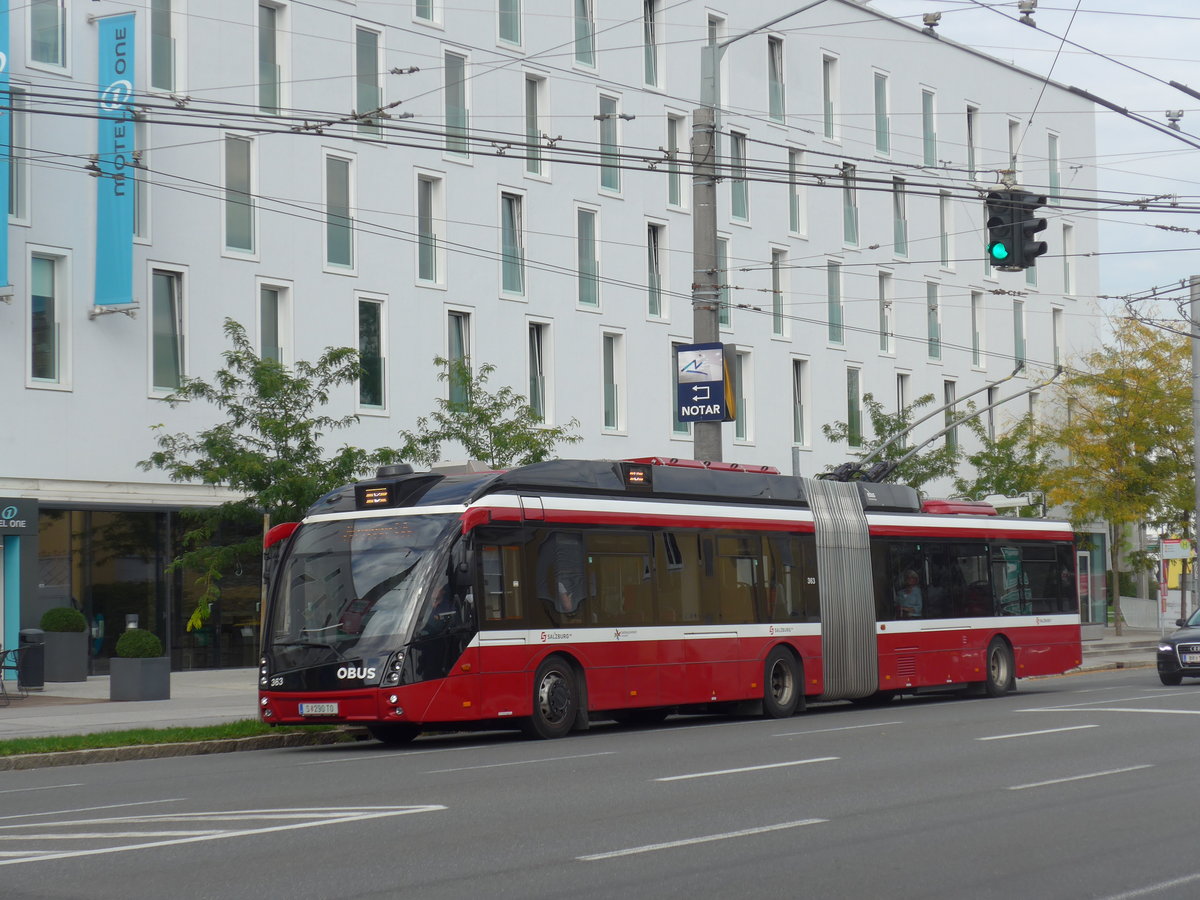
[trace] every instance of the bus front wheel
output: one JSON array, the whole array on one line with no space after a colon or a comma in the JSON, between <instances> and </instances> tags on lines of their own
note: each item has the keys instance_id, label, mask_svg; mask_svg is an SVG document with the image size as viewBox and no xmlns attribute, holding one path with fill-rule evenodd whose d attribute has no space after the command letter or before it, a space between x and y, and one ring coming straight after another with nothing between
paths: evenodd
<instances>
[{"instance_id":1,"label":"bus front wheel","mask_svg":"<svg viewBox=\"0 0 1200 900\"><path fill-rule=\"evenodd\" d=\"M999 638L994 638L987 649L986 662L987 677L985 683L985 692L990 697L998 697L1012 690L1014 686L1014 666L1012 652L1007 643Z\"/></svg>"},{"instance_id":2,"label":"bus front wheel","mask_svg":"<svg viewBox=\"0 0 1200 900\"><path fill-rule=\"evenodd\" d=\"M765 664L764 673L763 712L767 718L786 718L795 714L799 705L802 688L797 663L792 654L783 647L777 647L770 653Z\"/></svg>"},{"instance_id":3,"label":"bus front wheel","mask_svg":"<svg viewBox=\"0 0 1200 900\"><path fill-rule=\"evenodd\" d=\"M573 726L578 712L579 693L573 668L563 656L551 656L541 663L535 675L533 693L533 711L525 730L532 737L543 739L554 739L563 737L569 733Z\"/></svg>"}]
</instances>

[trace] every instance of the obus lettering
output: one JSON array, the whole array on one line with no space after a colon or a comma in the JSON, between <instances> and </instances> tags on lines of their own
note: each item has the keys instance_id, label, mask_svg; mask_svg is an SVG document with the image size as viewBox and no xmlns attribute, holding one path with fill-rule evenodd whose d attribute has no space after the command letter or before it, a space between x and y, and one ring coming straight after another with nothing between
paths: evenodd
<instances>
[{"instance_id":1,"label":"obus lettering","mask_svg":"<svg viewBox=\"0 0 1200 900\"><path fill-rule=\"evenodd\" d=\"M340 667L337 671L337 677L340 679L374 679L378 670L374 667L350 667Z\"/></svg>"}]
</instances>

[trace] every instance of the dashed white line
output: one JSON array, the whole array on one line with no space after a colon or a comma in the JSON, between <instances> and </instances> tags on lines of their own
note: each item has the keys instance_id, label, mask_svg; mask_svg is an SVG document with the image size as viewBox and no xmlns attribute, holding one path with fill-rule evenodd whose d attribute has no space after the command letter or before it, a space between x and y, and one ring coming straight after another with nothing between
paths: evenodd
<instances>
[{"instance_id":1,"label":"dashed white line","mask_svg":"<svg viewBox=\"0 0 1200 900\"><path fill-rule=\"evenodd\" d=\"M1198 873L1165 881L1104 898L1102 900L1131 900L1141 897L1190 884L1200 880L1200 873Z\"/></svg>"},{"instance_id":2,"label":"dashed white line","mask_svg":"<svg viewBox=\"0 0 1200 900\"><path fill-rule=\"evenodd\" d=\"M84 786L82 783L76 783L72 784L66 784L16 789L0 790L0 794L7 794L38 791L61 789Z\"/></svg>"},{"instance_id":3,"label":"dashed white line","mask_svg":"<svg viewBox=\"0 0 1200 900\"><path fill-rule=\"evenodd\" d=\"M158 800L142 801L60 810L41 811L32 813L17 814L6 816L0 816L0 821L6 821L16 819L78 813L112 809L116 809L157 804L183 802L183 798L168 798Z\"/></svg>"},{"instance_id":4,"label":"dashed white line","mask_svg":"<svg viewBox=\"0 0 1200 900\"><path fill-rule=\"evenodd\" d=\"M608 755L614 755L616 751L604 751L604 752L545 758L541 758L500 763L486 764L429 771L424 774L441 774L477 770L537 764L547 762L590 758Z\"/></svg>"},{"instance_id":5,"label":"dashed white line","mask_svg":"<svg viewBox=\"0 0 1200 900\"><path fill-rule=\"evenodd\" d=\"M765 826L666 842L644 845L620 850L575 857L579 861L597 861L705 843L744 837L827 822L827 819L806 819Z\"/></svg>"},{"instance_id":6,"label":"dashed white line","mask_svg":"<svg viewBox=\"0 0 1200 900\"><path fill-rule=\"evenodd\" d=\"M816 758L728 769L657 778L653 780L657 782L672 782L700 778L742 773L809 764L813 763L838 760L838 757L823 757Z\"/></svg>"},{"instance_id":7,"label":"dashed white line","mask_svg":"<svg viewBox=\"0 0 1200 900\"><path fill-rule=\"evenodd\" d=\"M779 737L792 736L801 736L815 734L836 732L879 727L904 724L899 721L886 722L821 729L816 729L798 732L781 733L773 736Z\"/></svg>"},{"instance_id":8,"label":"dashed white line","mask_svg":"<svg viewBox=\"0 0 1200 900\"><path fill-rule=\"evenodd\" d=\"M1100 726L1093 724L1083 725L1041 730L1019 733L988 736L976 738L976 740L982 742L1028 737L1094 728Z\"/></svg>"},{"instance_id":9,"label":"dashed white line","mask_svg":"<svg viewBox=\"0 0 1200 900\"><path fill-rule=\"evenodd\" d=\"M1014 786L1010 786L1008 790L1015 791L1056 785L1060 784L1135 771L1154 767L1152 764L1140 765L1103 771L1032 783Z\"/></svg>"},{"instance_id":10,"label":"dashed white line","mask_svg":"<svg viewBox=\"0 0 1200 900\"><path fill-rule=\"evenodd\" d=\"M1074 711L1087 712L1118 712L1147 713L1173 715L1200 715L1200 710L1178 710L1162 708L1134 707L1101 707L1091 706L1086 709L1075 709L1068 707L1047 708L1026 710L1027 711L1056 712L1070 712Z\"/></svg>"}]
</instances>

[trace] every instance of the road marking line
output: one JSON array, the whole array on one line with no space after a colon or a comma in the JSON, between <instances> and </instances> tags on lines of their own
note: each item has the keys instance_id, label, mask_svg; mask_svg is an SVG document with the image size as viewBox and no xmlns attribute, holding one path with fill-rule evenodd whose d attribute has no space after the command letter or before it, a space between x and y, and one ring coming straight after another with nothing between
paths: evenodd
<instances>
[{"instance_id":1,"label":"road marking line","mask_svg":"<svg viewBox=\"0 0 1200 900\"><path fill-rule=\"evenodd\" d=\"M597 861L650 852L761 834L827 822L827 819L807 819L778 824L667 842L645 845L607 852L576 857L577 861Z\"/></svg>"},{"instance_id":2,"label":"road marking line","mask_svg":"<svg viewBox=\"0 0 1200 900\"><path fill-rule=\"evenodd\" d=\"M1028 784L1011 786L1007 789L1014 791L1049 786L1076 781L1135 771L1154 767L1153 765L1147 764L1098 772Z\"/></svg>"},{"instance_id":3,"label":"road marking line","mask_svg":"<svg viewBox=\"0 0 1200 900\"><path fill-rule=\"evenodd\" d=\"M1146 696L1139 696L1120 698L1107 698L1103 700L1090 701L1076 704L1066 704L1050 707L1025 708L1017 710L1018 712L1029 711L1068 710L1085 707L1101 703L1113 703L1134 702L1162 697L1182 698L1191 696L1177 692L1159 692Z\"/></svg>"},{"instance_id":4,"label":"road marking line","mask_svg":"<svg viewBox=\"0 0 1200 900\"><path fill-rule=\"evenodd\" d=\"M251 829L244 829L115 847L53 853L45 853L0 861L0 866L4 866L43 861L101 855L231 838L244 837L337 824L362 822L373 819L418 813L444 810L448 808L439 804L419 806L393 807L385 811L366 814L353 814L338 818Z\"/></svg>"},{"instance_id":5,"label":"road marking line","mask_svg":"<svg viewBox=\"0 0 1200 900\"><path fill-rule=\"evenodd\" d=\"M1083 725L1010 734L989 736L976 738L977 741L991 741L1034 736L1094 728L1100 726L1093 724Z\"/></svg>"},{"instance_id":6,"label":"road marking line","mask_svg":"<svg viewBox=\"0 0 1200 900\"><path fill-rule=\"evenodd\" d=\"M1119 707L1090 707L1086 709L1056 708L1033 709L1028 711L1055 712L1067 711L1102 712L1108 711L1117 712L1152 713L1172 715L1200 715L1200 710L1179 710L1159 708Z\"/></svg>"},{"instance_id":7,"label":"road marking line","mask_svg":"<svg viewBox=\"0 0 1200 900\"><path fill-rule=\"evenodd\" d=\"M615 750L594 753L516 761L510 762L461 767L429 771L423 774L440 774L467 771L536 764L546 762L589 758L616 754Z\"/></svg>"},{"instance_id":8,"label":"road marking line","mask_svg":"<svg viewBox=\"0 0 1200 900\"><path fill-rule=\"evenodd\" d=\"M838 756L817 758L729 769L658 778L654 779L655 782L669 782L724 775L803 765L819 762L839 760Z\"/></svg>"},{"instance_id":9,"label":"road marking line","mask_svg":"<svg viewBox=\"0 0 1200 900\"><path fill-rule=\"evenodd\" d=\"M84 786L83 783L78 783L74 784L69 784L46 786L18 789L0 790L0 794L10 794L14 793L38 791L60 789Z\"/></svg>"},{"instance_id":10,"label":"road marking line","mask_svg":"<svg viewBox=\"0 0 1200 900\"><path fill-rule=\"evenodd\" d=\"M774 735L776 737L796 736L854 730L859 729L872 728L904 724L899 721L877 723L812 730L797 732L782 733Z\"/></svg>"},{"instance_id":11,"label":"road marking line","mask_svg":"<svg viewBox=\"0 0 1200 900\"><path fill-rule=\"evenodd\" d=\"M165 803L183 802L184 798L170 798L159 800L144 801L60 810L54 810L4 816L0 816L0 821L6 821L16 819L49 816L109 809L114 809Z\"/></svg>"},{"instance_id":12,"label":"road marking line","mask_svg":"<svg viewBox=\"0 0 1200 900\"><path fill-rule=\"evenodd\" d=\"M1146 886L1146 887L1107 897L1102 900L1130 900L1188 884L1200 880L1200 874L1193 874Z\"/></svg>"},{"instance_id":13,"label":"road marking line","mask_svg":"<svg viewBox=\"0 0 1200 900\"><path fill-rule=\"evenodd\" d=\"M160 837L219 834L223 832L217 828L206 830L189 830L169 831L165 830L114 832L95 832L45 833L39 834L25 833L0 835L0 841L7 840L11 841L42 840L87 840L125 838Z\"/></svg>"},{"instance_id":14,"label":"road marking line","mask_svg":"<svg viewBox=\"0 0 1200 900\"><path fill-rule=\"evenodd\" d=\"M405 759L416 756L467 750L485 750L495 746L495 743L485 745L468 745L420 750L407 749L401 752L395 751L365 755L348 755L334 759L310 761L296 763L297 766L312 766L348 763L378 759Z\"/></svg>"}]
</instances>

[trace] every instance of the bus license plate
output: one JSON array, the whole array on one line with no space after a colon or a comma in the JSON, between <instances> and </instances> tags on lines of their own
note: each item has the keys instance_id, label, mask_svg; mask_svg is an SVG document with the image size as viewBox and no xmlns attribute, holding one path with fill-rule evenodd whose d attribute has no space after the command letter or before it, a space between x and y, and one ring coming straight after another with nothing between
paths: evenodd
<instances>
[{"instance_id":1,"label":"bus license plate","mask_svg":"<svg viewBox=\"0 0 1200 900\"><path fill-rule=\"evenodd\" d=\"M1182 662L1187 665L1195 665L1200 664L1200 654L1196 653L1186 653L1182 655Z\"/></svg>"},{"instance_id":2,"label":"bus license plate","mask_svg":"<svg viewBox=\"0 0 1200 900\"><path fill-rule=\"evenodd\" d=\"M324 703L301 703L299 706L299 713L303 716L336 716L338 713L338 704L335 702L326 702Z\"/></svg>"}]
</instances>

